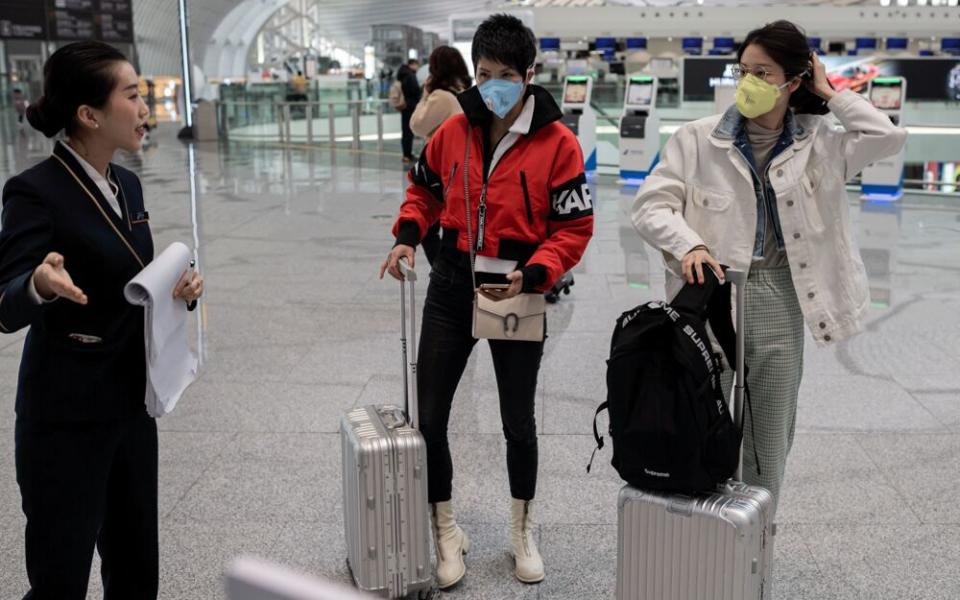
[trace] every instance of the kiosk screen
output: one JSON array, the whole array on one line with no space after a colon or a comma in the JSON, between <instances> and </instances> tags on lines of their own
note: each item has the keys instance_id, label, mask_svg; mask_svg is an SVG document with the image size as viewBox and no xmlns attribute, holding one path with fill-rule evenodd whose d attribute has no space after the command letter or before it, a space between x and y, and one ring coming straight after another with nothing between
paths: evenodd
<instances>
[{"instance_id":1,"label":"kiosk screen","mask_svg":"<svg viewBox=\"0 0 960 600\"><path fill-rule=\"evenodd\" d=\"M870 101L875 107L880 109L895 110L901 108L902 96L902 91L900 79L895 79L891 81L884 81L879 78L873 81L870 94Z\"/></svg>"},{"instance_id":2,"label":"kiosk screen","mask_svg":"<svg viewBox=\"0 0 960 600\"><path fill-rule=\"evenodd\" d=\"M585 80L568 80L565 89L563 102L567 104L582 104L586 102L587 92L587 81Z\"/></svg>"},{"instance_id":3,"label":"kiosk screen","mask_svg":"<svg viewBox=\"0 0 960 600\"><path fill-rule=\"evenodd\" d=\"M648 83L631 82L627 96L627 104L631 106L649 106L652 101L653 84Z\"/></svg>"}]
</instances>

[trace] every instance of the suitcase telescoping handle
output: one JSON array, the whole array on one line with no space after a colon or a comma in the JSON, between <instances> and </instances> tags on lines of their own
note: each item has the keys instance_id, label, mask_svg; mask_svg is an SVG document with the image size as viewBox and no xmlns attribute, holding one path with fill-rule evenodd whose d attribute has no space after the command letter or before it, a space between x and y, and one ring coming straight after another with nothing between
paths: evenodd
<instances>
[{"instance_id":1,"label":"suitcase telescoping handle","mask_svg":"<svg viewBox=\"0 0 960 600\"><path fill-rule=\"evenodd\" d=\"M404 398L404 408L409 422L412 427L416 428L418 423L417 368L417 345L415 298L415 284L417 277L415 270L407 263L406 259L400 259L398 266L403 277L400 283L401 315L401 339L403 370ZM409 319L407 312L407 294L409 294ZM408 338L410 341L408 354ZM408 322L409 324L409 339L408 336Z\"/></svg>"},{"instance_id":2,"label":"suitcase telescoping handle","mask_svg":"<svg viewBox=\"0 0 960 600\"><path fill-rule=\"evenodd\" d=\"M733 269L727 269L724 277L736 287L735 325L736 337L735 379L733 413L736 425L742 432L743 428L744 408L745 373L745 361L744 357L745 341L745 287L747 276L745 272ZM734 478L738 481L742 480L742 443L740 457Z\"/></svg>"}]
</instances>

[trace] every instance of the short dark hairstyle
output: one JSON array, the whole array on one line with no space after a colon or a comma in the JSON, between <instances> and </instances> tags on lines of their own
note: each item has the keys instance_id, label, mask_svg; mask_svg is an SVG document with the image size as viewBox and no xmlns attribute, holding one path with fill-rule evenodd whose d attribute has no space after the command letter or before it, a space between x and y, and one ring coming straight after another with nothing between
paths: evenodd
<instances>
[{"instance_id":1,"label":"short dark hairstyle","mask_svg":"<svg viewBox=\"0 0 960 600\"><path fill-rule=\"evenodd\" d=\"M116 64L127 60L123 53L107 44L95 41L86 41L68 44L54 52L44 65L43 95L36 102L28 107L26 115L30 125L49 138L64 129L69 136L77 127L75 116L78 108L84 104L98 109L105 106L117 83L114 71Z\"/></svg>"},{"instance_id":2,"label":"short dark hairstyle","mask_svg":"<svg viewBox=\"0 0 960 600\"><path fill-rule=\"evenodd\" d=\"M475 67L482 57L498 62L514 69L522 76L535 63L537 52L536 36L518 17L506 14L495 14L483 21L478 28L473 39L471 58Z\"/></svg>"},{"instance_id":3,"label":"short dark hairstyle","mask_svg":"<svg viewBox=\"0 0 960 600\"><path fill-rule=\"evenodd\" d=\"M802 75L801 86L791 94L789 104L797 114L825 114L829 112L826 101L808 89L806 83L813 80L811 53L805 33L800 27L786 20L780 20L750 31L738 50L737 60L740 61L746 48L752 44L757 44L783 69L788 79Z\"/></svg>"},{"instance_id":4,"label":"short dark hairstyle","mask_svg":"<svg viewBox=\"0 0 960 600\"><path fill-rule=\"evenodd\" d=\"M453 47L443 45L434 49L429 58L429 70L430 76L425 87L428 92L440 89L456 93L469 87L471 80L467 66L460 51Z\"/></svg>"},{"instance_id":5,"label":"short dark hairstyle","mask_svg":"<svg viewBox=\"0 0 960 600\"><path fill-rule=\"evenodd\" d=\"M412 66L415 64L420 64L420 63L419 59L415 58L411 58L407 60L406 65L408 66Z\"/></svg>"}]
</instances>

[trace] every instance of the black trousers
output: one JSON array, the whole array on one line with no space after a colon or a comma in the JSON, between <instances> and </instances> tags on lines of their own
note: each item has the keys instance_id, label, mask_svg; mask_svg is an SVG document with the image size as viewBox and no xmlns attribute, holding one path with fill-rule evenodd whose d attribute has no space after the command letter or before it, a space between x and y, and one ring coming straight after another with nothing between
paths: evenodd
<instances>
[{"instance_id":1,"label":"black trousers","mask_svg":"<svg viewBox=\"0 0 960 600\"><path fill-rule=\"evenodd\" d=\"M402 151L404 157L412 157L413 147L414 135L410 127L410 121L415 108L416 107L401 111Z\"/></svg>"},{"instance_id":2,"label":"black trousers","mask_svg":"<svg viewBox=\"0 0 960 600\"><path fill-rule=\"evenodd\" d=\"M418 358L419 425L427 446L428 476L428 501L432 503L451 500L453 468L447 433L451 408L456 389L476 341L471 335L473 289L469 272L449 259L451 249L443 248L433 266L424 307ZM537 435L534 407L538 373L544 346L543 342L489 340L499 395L500 412L507 449L507 466L511 495L515 498L529 500L535 497L538 463Z\"/></svg>"},{"instance_id":3,"label":"black trousers","mask_svg":"<svg viewBox=\"0 0 960 600\"><path fill-rule=\"evenodd\" d=\"M32 600L85 600L95 544L101 557L104 600L153 600L157 598L159 573L157 488L158 456L156 422L144 413L132 418L90 423L52 423L18 419L15 428L15 463L23 510L27 519L25 542L27 574L31 589L24 598Z\"/></svg>"}]
</instances>

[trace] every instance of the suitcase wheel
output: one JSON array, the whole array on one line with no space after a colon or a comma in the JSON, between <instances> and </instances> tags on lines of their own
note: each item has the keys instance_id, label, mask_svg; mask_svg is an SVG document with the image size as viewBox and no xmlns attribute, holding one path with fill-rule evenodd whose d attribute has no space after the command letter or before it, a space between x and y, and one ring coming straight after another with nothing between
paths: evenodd
<instances>
[{"instance_id":1,"label":"suitcase wheel","mask_svg":"<svg viewBox=\"0 0 960 600\"><path fill-rule=\"evenodd\" d=\"M431 586L430 588L421 591L412 596L418 600L438 600L441 596L440 590L435 586Z\"/></svg>"},{"instance_id":2,"label":"suitcase wheel","mask_svg":"<svg viewBox=\"0 0 960 600\"><path fill-rule=\"evenodd\" d=\"M556 304L559 299L559 295L551 291L545 294L545 300L549 303L554 304L555 302Z\"/></svg>"}]
</instances>

